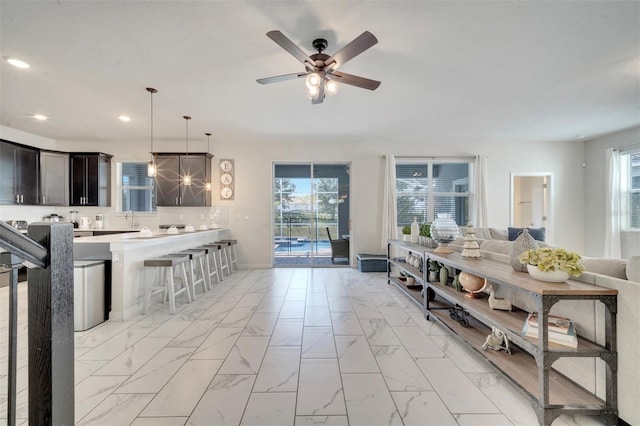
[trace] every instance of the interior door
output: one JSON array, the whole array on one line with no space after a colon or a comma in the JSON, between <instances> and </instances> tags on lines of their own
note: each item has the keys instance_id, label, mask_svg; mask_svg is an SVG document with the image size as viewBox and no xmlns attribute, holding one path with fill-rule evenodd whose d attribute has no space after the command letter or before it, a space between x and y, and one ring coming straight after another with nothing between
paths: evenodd
<instances>
[{"instance_id":1,"label":"interior door","mask_svg":"<svg viewBox=\"0 0 640 426\"><path fill-rule=\"evenodd\" d=\"M551 174L539 174L517 175L512 175L511 214L511 225L515 227L529 227L538 228L542 227L547 228L547 235L549 235L550 221L549 213L550 207Z\"/></svg>"}]
</instances>

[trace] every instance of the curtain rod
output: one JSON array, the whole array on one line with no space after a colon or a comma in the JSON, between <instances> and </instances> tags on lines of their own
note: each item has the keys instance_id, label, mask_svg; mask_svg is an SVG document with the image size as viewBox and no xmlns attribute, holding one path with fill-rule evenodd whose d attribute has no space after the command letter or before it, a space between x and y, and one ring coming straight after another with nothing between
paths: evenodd
<instances>
[{"instance_id":1,"label":"curtain rod","mask_svg":"<svg viewBox=\"0 0 640 426\"><path fill-rule=\"evenodd\" d=\"M399 159L475 159L479 156L424 156L397 156L394 158ZM386 155L382 157L386 159Z\"/></svg>"},{"instance_id":2,"label":"curtain rod","mask_svg":"<svg viewBox=\"0 0 640 426\"><path fill-rule=\"evenodd\" d=\"M634 152L640 151L640 144L636 144L627 147L615 148L614 147L614 151L618 151L619 153L624 155L627 154Z\"/></svg>"}]
</instances>

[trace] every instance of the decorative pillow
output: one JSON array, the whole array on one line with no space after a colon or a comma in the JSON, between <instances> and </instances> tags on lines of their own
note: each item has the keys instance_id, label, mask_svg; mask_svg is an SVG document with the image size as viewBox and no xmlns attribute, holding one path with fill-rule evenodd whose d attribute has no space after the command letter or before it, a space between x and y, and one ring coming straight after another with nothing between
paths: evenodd
<instances>
[{"instance_id":1,"label":"decorative pillow","mask_svg":"<svg viewBox=\"0 0 640 426\"><path fill-rule=\"evenodd\" d=\"M530 249L538 249L539 245L537 241L529 234L528 229L523 229L520 234L513 243L510 254L510 262L512 267L515 271L522 272L527 272L527 265L520 263L519 258L518 260L519 255Z\"/></svg>"},{"instance_id":2,"label":"decorative pillow","mask_svg":"<svg viewBox=\"0 0 640 426\"><path fill-rule=\"evenodd\" d=\"M626 274L628 280L640 283L640 256L631 256L628 260L626 268Z\"/></svg>"},{"instance_id":3,"label":"decorative pillow","mask_svg":"<svg viewBox=\"0 0 640 426\"><path fill-rule=\"evenodd\" d=\"M546 228L527 228L529 233L535 240L540 241L546 241ZM508 227L508 241L515 241L520 234L524 228L520 228Z\"/></svg>"},{"instance_id":4,"label":"decorative pillow","mask_svg":"<svg viewBox=\"0 0 640 426\"><path fill-rule=\"evenodd\" d=\"M488 228L474 228L474 231L477 239L491 239L493 238Z\"/></svg>"},{"instance_id":5,"label":"decorative pillow","mask_svg":"<svg viewBox=\"0 0 640 426\"><path fill-rule=\"evenodd\" d=\"M507 230L503 229L493 228L489 228L490 236L491 234L492 239L497 240L502 240L507 241L508 239L508 235Z\"/></svg>"}]
</instances>

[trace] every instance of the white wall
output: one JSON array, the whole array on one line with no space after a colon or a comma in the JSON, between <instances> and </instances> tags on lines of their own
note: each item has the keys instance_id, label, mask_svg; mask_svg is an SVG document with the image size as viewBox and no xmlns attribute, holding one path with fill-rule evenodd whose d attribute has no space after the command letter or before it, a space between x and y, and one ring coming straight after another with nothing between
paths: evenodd
<instances>
[{"instance_id":1,"label":"white wall","mask_svg":"<svg viewBox=\"0 0 640 426\"><path fill-rule=\"evenodd\" d=\"M640 127L636 127L585 142L585 199L584 203L585 215L585 256L600 257L604 252L605 228L605 197L607 181L605 149L610 148L622 148L640 144ZM640 231L622 232L621 238L622 242L622 258L628 258L635 255L640 255Z\"/></svg>"},{"instance_id":2,"label":"white wall","mask_svg":"<svg viewBox=\"0 0 640 426\"><path fill-rule=\"evenodd\" d=\"M277 141L245 141L241 140L215 141L213 169L214 185L218 176L218 162L222 157L235 159L235 201L220 201L217 192L218 186L214 187L213 208L160 208L158 215L139 219L142 226L156 227L160 223L175 222L179 214L183 214L185 223L199 224L201 216L217 211L227 216L233 237L239 240L239 255L242 265L254 267L270 267L272 263L272 163L282 161L351 162L351 185L352 253L383 253L380 243L381 213L384 162L383 155L390 154L398 156L467 156L479 154L487 154L489 226L503 228L509 225L510 207L510 173L548 173L553 175L552 225L549 238L552 244L580 252L584 249L583 171L581 167L584 151L582 142L532 142L494 143L483 141L470 141L442 144L437 141L416 140L394 141L355 141L334 136L323 141L317 137L313 142L301 135L299 140ZM86 142L57 141L55 145L56 149L67 151L77 150L100 151L114 155L113 189L115 187L115 162L136 160L148 161L148 141L129 143L90 144ZM111 209L75 208L82 214L105 213L108 227L125 228L128 224L123 217L114 215L116 193L113 193ZM0 207L0 219L18 219L32 207ZM158 151L182 151L182 142L154 141ZM206 150L206 141L190 144L193 152ZM34 208L50 212L65 214L71 208Z\"/></svg>"}]
</instances>

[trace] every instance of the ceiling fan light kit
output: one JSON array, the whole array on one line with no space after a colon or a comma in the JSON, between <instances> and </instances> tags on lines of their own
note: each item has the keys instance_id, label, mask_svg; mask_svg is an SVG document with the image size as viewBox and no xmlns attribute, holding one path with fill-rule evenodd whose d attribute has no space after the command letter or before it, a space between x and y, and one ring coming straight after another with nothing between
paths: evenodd
<instances>
[{"instance_id":1,"label":"ceiling fan light kit","mask_svg":"<svg viewBox=\"0 0 640 426\"><path fill-rule=\"evenodd\" d=\"M312 44L318 53L308 55L280 31L275 30L267 33L268 37L301 62L305 67L306 72L288 74L260 79L256 81L261 84L266 84L305 77L305 82L307 89L307 96L312 100L312 104L322 103L326 94L333 95L339 91L339 83L346 84L374 91L380 85L380 81L373 80L358 76L337 71L338 68L356 56L375 45L378 41L374 35L366 31L341 49L332 56L322 53L328 46L327 40L320 38L314 40Z\"/></svg>"}]
</instances>

